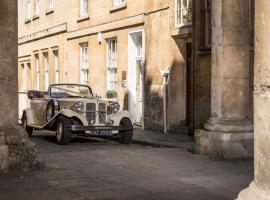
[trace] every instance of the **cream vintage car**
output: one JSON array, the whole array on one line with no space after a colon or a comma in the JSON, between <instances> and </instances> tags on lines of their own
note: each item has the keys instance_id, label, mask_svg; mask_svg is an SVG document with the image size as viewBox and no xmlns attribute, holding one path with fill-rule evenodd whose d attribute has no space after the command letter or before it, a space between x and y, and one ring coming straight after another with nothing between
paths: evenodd
<instances>
[{"instance_id":1,"label":"cream vintage car","mask_svg":"<svg viewBox=\"0 0 270 200\"><path fill-rule=\"evenodd\" d=\"M72 136L87 136L113 138L118 139L120 142L128 144L132 141L133 133L133 128L131 120L131 116L129 112L124 110L120 111L120 105L116 102L110 101L93 94L92 90L88 85L72 84L51 84L49 88L48 92L32 91L28 91L28 97L30 100L30 108L24 109L22 117L22 124L30 137L34 129L37 130L51 130L56 131L56 142L63 145L68 144Z\"/></svg>"}]
</instances>

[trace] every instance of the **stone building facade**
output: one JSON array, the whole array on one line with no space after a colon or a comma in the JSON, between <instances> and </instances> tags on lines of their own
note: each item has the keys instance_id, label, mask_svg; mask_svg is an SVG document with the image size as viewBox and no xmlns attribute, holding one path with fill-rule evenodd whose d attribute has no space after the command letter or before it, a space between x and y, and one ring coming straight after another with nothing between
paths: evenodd
<instances>
[{"instance_id":1,"label":"stone building facade","mask_svg":"<svg viewBox=\"0 0 270 200\"><path fill-rule=\"evenodd\" d=\"M20 112L27 104L26 91L31 89L46 90L49 83L63 83L67 82L88 84L92 87L94 92L104 97L117 95L117 99L122 107L130 111L136 124L144 128L162 131L164 126L164 113L166 110L167 118L166 123L170 131L188 132L188 126L192 127L192 108L187 95L192 93L191 86L187 86L187 79L192 78L186 76L186 71L192 67L192 0L157 0L153 1L137 0L130 0L120 1L114 0L102 2L83 0L68 1L60 0L19 0L19 36L18 40L19 46L19 57L18 61L19 77ZM164 110L164 88L161 70L170 68L170 75L168 85L167 106Z\"/></svg>"},{"instance_id":2,"label":"stone building facade","mask_svg":"<svg viewBox=\"0 0 270 200\"><path fill-rule=\"evenodd\" d=\"M130 111L132 115L134 123L146 129L194 134L197 142L196 152L209 154L214 157L228 158L249 157L253 156L253 61L253 50L254 0L218 1L202 0L198 1L184 0L160 0L150 1L140 0L110 1L106 3L84 0L69 1L35 0L19 0L19 82L20 108L26 107L27 101L25 92L30 89L47 90L49 83L81 83L88 84L92 87L94 92L104 97L110 96L117 99L122 107ZM165 69L169 72L168 80L164 81L162 73Z\"/></svg>"},{"instance_id":3,"label":"stone building facade","mask_svg":"<svg viewBox=\"0 0 270 200\"><path fill-rule=\"evenodd\" d=\"M122 48L129 52L125 43L134 41L130 45L136 45L138 28L144 32L144 53L141 63L136 63L143 66L144 100L144 117L145 127L152 127L156 124L162 124L162 118L151 118L151 113L158 113L160 109L160 102L162 79L158 73L167 63L171 70L183 70L178 78L171 77L168 88L170 105L182 98L186 99L190 98L193 102L188 109L201 111L191 113L191 123L194 128L204 127L203 133L197 134L201 152L211 153L216 152L222 157L247 157L251 154L249 149L253 136L253 122L254 120L255 158L255 176L254 181L249 188L240 193L238 199L250 199L267 200L270 196L270 162L269 145L270 141L268 108L270 104L269 97L269 58L270 51L269 47L270 21L268 20L270 5L268 0L253 1L239 0L231 0L193 1L193 27L191 32L189 25L175 27L175 14L182 16L178 21L185 19L181 14L182 9L172 9L176 4L172 1L147 1L140 5L135 0L136 9L127 11L131 0L124 3L117 7L103 6L102 9L106 8L112 16L87 16L76 17L77 21L73 19L73 25L66 22L65 26L59 25L44 27L37 31L30 30L36 20L41 20L45 12L35 12L36 16L28 15L28 19L20 17L19 24L30 27L19 33L19 65L23 70L19 75L24 74L24 78L20 85L25 83L25 78L30 76L26 84L28 88L37 87L34 83L36 76L32 70L34 54L42 55L51 54L58 50L59 60L59 71L59 81L70 81L68 77L78 78L80 71L76 73L78 58L68 52L63 53L61 62L60 43L75 48L82 48L81 53L91 58L88 48L92 51L93 62L105 62L104 55L98 54L99 50L107 48L104 44L104 34L106 39L117 37L117 49ZM16 80L12 86L10 82L17 72L16 68L8 67L15 66L17 49L11 48L16 37L16 5L15 1L1 1L0 6L1 12L0 21L3 27L0 32L1 43L6 51L0 52L1 58L1 70L0 89L7 98L1 98L0 103L2 108L16 107L17 101L14 97L16 88ZM8 115L0 116L1 137L0 150L1 169L7 167L8 155L25 155L8 153L9 148L22 143L23 139L15 136L9 130L14 130L16 110L7 110ZM178 122L188 125L186 112L188 106L182 102L180 108L184 108L185 112L176 112L177 107L169 107L172 119L175 114ZM124 43L124 47L120 45L116 32L123 33L123 29L130 34ZM175 94L176 88L189 83L183 80L191 80L191 90L186 89L187 94L180 89L182 95ZM40 80L40 88L45 89L43 81L52 70L45 70L41 67L39 73L43 73L44 79ZM58 7L73 10L73 14L78 15L78 4L73 0L74 7L66 7L65 3ZM52 21L57 10L50 5L46 13ZM92 38L95 44L97 39L101 49L94 50L89 46ZM130 76L122 72L119 77L123 86ZM192 55L191 73L186 73L189 60L185 55ZM116 42L112 38L108 43L113 53ZM60 34L64 34L66 38L63 43L56 37ZM88 25L100 20L105 20L102 24ZM82 6L83 14L87 13L88 7ZM97 74L104 74L99 72L105 68L95 68ZM132 13L135 15L122 19L123 14L128 15ZM211 47L207 34L211 30ZM27 7L30 13L32 7L28 3L32 1L27 1ZM190 53L190 42L194 50ZM101 87L99 92L107 93ZM70 13L67 21L73 18ZM211 21L210 30L206 28ZM212 17L206 23L210 13ZM122 55L121 59L125 60L126 56ZM144 11L141 15L136 11ZM188 11L184 9L185 17ZM102 81L99 76L96 81ZM173 124L171 118L168 124ZM17 138L12 141L7 138ZM92 12L97 11L98 5ZM71 44L76 41L80 44ZM89 45L84 45L87 40ZM107 85L105 80L102 85ZM208 119L208 123L202 123ZM49 57L48 63L52 62ZM110 31L106 28L108 24ZM255 29L255 40L253 33Z\"/></svg>"}]
</instances>

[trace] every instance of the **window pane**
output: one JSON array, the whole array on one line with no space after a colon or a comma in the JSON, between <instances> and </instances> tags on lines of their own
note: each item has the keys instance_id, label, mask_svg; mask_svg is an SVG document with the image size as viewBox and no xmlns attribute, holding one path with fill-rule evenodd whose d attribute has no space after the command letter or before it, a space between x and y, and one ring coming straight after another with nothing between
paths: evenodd
<instances>
[{"instance_id":1,"label":"window pane","mask_svg":"<svg viewBox=\"0 0 270 200\"><path fill-rule=\"evenodd\" d=\"M187 8L187 1L189 0L182 0L183 9L186 8Z\"/></svg>"},{"instance_id":2,"label":"window pane","mask_svg":"<svg viewBox=\"0 0 270 200\"><path fill-rule=\"evenodd\" d=\"M116 89L117 81L117 46L117 40L115 39L109 39L108 41L107 39L108 52L108 56L107 54L108 60L107 62L108 64L107 82L108 90L114 90Z\"/></svg>"},{"instance_id":3,"label":"window pane","mask_svg":"<svg viewBox=\"0 0 270 200\"><path fill-rule=\"evenodd\" d=\"M83 43L81 44L80 45L80 50L81 48L80 53L81 51L80 56L80 63L81 73L80 80L81 84L88 84L88 43Z\"/></svg>"}]
</instances>

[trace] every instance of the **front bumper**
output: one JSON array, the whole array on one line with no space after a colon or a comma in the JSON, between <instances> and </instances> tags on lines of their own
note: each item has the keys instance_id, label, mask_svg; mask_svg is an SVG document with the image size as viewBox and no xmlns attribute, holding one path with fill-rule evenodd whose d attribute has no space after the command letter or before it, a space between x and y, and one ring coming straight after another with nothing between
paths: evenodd
<instances>
[{"instance_id":1,"label":"front bumper","mask_svg":"<svg viewBox=\"0 0 270 200\"><path fill-rule=\"evenodd\" d=\"M109 126L90 126L76 125L72 125L68 127L68 130L74 132L82 132L89 131L93 132L98 131L132 131L133 129L132 125L131 127Z\"/></svg>"}]
</instances>

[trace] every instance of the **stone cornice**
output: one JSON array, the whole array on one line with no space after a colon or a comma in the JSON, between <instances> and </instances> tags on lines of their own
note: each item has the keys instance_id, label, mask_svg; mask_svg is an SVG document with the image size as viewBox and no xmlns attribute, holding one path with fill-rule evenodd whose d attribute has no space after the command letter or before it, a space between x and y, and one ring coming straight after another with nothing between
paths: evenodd
<instances>
[{"instance_id":1,"label":"stone cornice","mask_svg":"<svg viewBox=\"0 0 270 200\"><path fill-rule=\"evenodd\" d=\"M144 14L141 14L134 16L111 22L106 23L86 28L68 32L67 37L68 40L76 39L78 38L87 36L95 34L99 32L107 32L128 27L137 26L135 25L140 25L144 24Z\"/></svg>"},{"instance_id":2,"label":"stone cornice","mask_svg":"<svg viewBox=\"0 0 270 200\"><path fill-rule=\"evenodd\" d=\"M48 37L58 34L67 32L67 24L65 23L63 24L62 24L55 26L39 31L32 34L28 35L18 38L18 44L20 45L31 42L33 41L42 39Z\"/></svg>"}]
</instances>

